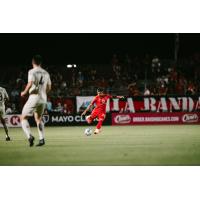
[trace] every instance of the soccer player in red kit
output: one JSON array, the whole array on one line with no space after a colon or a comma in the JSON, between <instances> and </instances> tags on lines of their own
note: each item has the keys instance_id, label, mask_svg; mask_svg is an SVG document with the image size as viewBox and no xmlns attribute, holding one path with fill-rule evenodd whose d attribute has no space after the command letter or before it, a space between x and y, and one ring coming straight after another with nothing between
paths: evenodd
<instances>
[{"instance_id":1,"label":"soccer player in red kit","mask_svg":"<svg viewBox=\"0 0 200 200\"><path fill-rule=\"evenodd\" d=\"M94 104L96 105L91 114L92 115L87 116L86 119L86 120L88 124L92 123L95 118L98 118L98 123L94 132L94 134L98 134L99 133L106 116L106 104L108 99L113 98L113 96L106 94L105 94L103 89L99 88L98 90L97 88L97 96L95 97L94 98L90 104L87 108L81 115L86 115L86 114L91 108ZM125 98L122 96L114 96L117 98Z\"/></svg>"}]
</instances>

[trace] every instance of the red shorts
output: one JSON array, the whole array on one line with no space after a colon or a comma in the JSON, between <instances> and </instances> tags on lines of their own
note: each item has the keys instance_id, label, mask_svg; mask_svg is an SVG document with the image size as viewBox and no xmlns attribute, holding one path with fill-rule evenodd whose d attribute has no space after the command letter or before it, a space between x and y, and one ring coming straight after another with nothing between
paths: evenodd
<instances>
[{"instance_id":1,"label":"red shorts","mask_svg":"<svg viewBox=\"0 0 200 200\"><path fill-rule=\"evenodd\" d=\"M101 111L97 110L94 109L91 114L90 116L92 119L93 120L96 118L98 118L99 121L104 121L105 117L106 117L106 113Z\"/></svg>"}]
</instances>

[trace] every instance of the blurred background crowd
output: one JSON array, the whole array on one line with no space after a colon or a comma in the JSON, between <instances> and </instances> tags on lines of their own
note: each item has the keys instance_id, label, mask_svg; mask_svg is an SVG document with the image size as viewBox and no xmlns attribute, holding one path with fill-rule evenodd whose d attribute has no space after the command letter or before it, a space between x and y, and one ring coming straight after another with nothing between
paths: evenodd
<instances>
[{"instance_id":1,"label":"blurred background crowd","mask_svg":"<svg viewBox=\"0 0 200 200\"><path fill-rule=\"evenodd\" d=\"M194 53L193 55L185 59L181 59L176 62L166 59L162 59L156 55L145 54L143 57L128 55L129 54L121 55L113 54L109 64L83 64L60 66L45 66L43 67L49 71L52 82L52 90L49 95L47 107L47 111L51 112L52 111L67 114L71 114L75 111L69 99L76 96L94 96L96 93L96 87L104 87L107 93L134 97L135 96L154 96L177 95L200 95L200 78L200 53ZM7 113L20 113L21 109L26 99L20 99L20 93L27 83L27 78L28 70L27 66L18 66L13 69L13 67L2 72L1 77L1 85L7 89L10 97L10 101L8 104Z\"/></svg>"}]
</instances>

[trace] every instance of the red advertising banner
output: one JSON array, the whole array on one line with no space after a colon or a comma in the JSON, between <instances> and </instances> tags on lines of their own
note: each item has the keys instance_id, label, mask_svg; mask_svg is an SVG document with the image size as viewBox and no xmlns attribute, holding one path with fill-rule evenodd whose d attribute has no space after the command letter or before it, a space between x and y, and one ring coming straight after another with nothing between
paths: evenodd
<instances>
[{"instance_id":1,"label":"red advertising banner","mask_svg":"<svg viewBox=\"0 0 200 200\"><path fill-rule=\"evenodd\" d=\"M171 124L169 125L176 124L200 124L200 113L194 112L196 113L180 112L176 112L172 113L168 112L169 113L131 113L127 114L113 113L112 116L112 125L152 125Z\"/></svg>"},{"instance_id":2,"label":"red advertising banner","mask_svg":"<svg viewBox=\"0 0 200 200\"><path fill-rule=\"evenodd\" d=\"M107 103L111 104L107 107L111 109L106 111L117 111L121 113L125 113L124 112L128 113L149 112L165 112L163 113L170 112L180 112L178 111L187 112L196 112L200 110L200 97L150 97L132 98L130 97L123 101L118 99L111 99L113 100Z\"/></svg>"},{"instance_id":3,"label":"red advertising banner","mask_svg":"<svg viewBox=\"0 0 200 200\"><path fill-rule=\"evenodd\" d=\"M159 97L155 97L151 96L153 97L128 97L122 100L114 98L108 100L107 102L106 109L107 113L110 112L130 113L151 112L158 112L162 113L173 112L196 112L200 111L200 97L198 96L178 96L174 97L170 96ZM83 111L89 104L93 98L93 96L89 96L83 97L77 96L76 101L77 109L77 113L79 113Z\"/></svg>"}]
</instances>

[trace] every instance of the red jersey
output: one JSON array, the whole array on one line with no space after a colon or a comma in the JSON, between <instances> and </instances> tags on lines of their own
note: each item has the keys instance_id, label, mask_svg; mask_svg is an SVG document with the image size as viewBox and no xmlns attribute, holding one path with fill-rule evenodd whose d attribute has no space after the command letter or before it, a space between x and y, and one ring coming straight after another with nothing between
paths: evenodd
<instances>
[{"instance_id":1,"label":"red jersey","mask_svg":"<svg viewBox=\"0 0 200 200\"><path fill-rule=\"evenodd\" d=\"M94 105L95 103L96 105L95 110L99 111L97 112L101 112L105 113L106 111L106 104L108 99L112 98L113 97L109 95L99 96L97 95L93 100L91 103Z\"/></svg>"}]
</instances>

